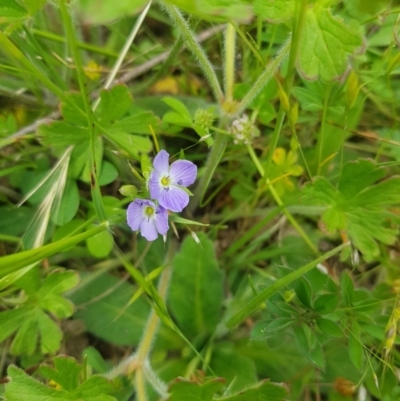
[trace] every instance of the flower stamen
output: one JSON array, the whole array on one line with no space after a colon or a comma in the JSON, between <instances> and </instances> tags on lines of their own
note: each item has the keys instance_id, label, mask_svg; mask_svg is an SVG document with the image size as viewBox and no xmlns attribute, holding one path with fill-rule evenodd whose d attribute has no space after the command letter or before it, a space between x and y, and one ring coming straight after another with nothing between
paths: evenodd
<instances>
[{"instance_id":1,"label":"flower stamen","mask_svg":"<svg viewBox=\"0 0 400 401\"><path fill-rule=\"evenodd\" d=\"M170 182L170 179L168 175L167 177L163 177L161 180L161 184L164 186L169 186Z\"/></svg>"},{"instance_id":2,"label":"flower stamen","mask_svg":"<svg viewBox=\"0 0 400 401\"><path fill-rule=\"evenodd\" d=\"M150 206L148 206L146 207L144 212L147 217L149 218L153 216L154 212L154 208Z\"/></svg>"}]
</instances>

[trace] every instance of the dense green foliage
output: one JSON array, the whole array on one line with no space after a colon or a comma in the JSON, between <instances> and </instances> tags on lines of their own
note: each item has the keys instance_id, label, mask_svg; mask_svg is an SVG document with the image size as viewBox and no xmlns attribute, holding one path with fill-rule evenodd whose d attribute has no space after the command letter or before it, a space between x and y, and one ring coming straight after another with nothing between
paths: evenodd
<instances>
[{"instance_id":1,"label":"dense green foliage","mask_svg":"<svg viewBox=\"0 0 400 401\"><path fill-rule=\"evenodd\" d=\"M9 401L194 401L399 400L400 357L397 334L400 317L399 227L400 211L400 95L399 86L400 6L396 1L272 0L164 0L153 3L141 0L0 0L0 372L0 398ZM126 207L136 199L150 199L149 181L155 155L163 148L176 160L185 159L197 164L198 174L195 185L178 187L191 196L189 206L180 213L169 212L169 232L151 243L126 225Z\"/></svg>"}]
</instances>

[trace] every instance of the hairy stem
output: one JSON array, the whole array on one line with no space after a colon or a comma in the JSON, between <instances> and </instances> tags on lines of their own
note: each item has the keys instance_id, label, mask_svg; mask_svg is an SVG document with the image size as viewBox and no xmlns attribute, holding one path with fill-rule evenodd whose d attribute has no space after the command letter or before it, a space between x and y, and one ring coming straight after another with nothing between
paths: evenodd
<instances>
[{"instance_id":1,"label":"hairy stem","mask_svg":"<svg viewBox=\"0 0 400 401\"><path fill-rule=\"evenodd\" d=\"M285 59L289 53L291 46L291 37L285 43L275 58L271 62L267 64L264 70L260 75L249 91L242 100L239 105L236 111L236 114L241 114L251 103L273 77L275 73L278 69L281 64Z\"/></svg>"},{"instance_id":2,"label":"hairy stem","mask_svg":"<svg viewBox=\"0 0 400 401\"><path fill-rule=\"evenodd\" d=\"M206 55L202 47L198 43L194 34L185 20L177 7L165 3L161 3L163 8L164 8L178 29L186 47L191 51L196 58L202 70L210 85L215 98L219 104L222 104L224 97L219 83L214 69Z\"/></svg>"},{"instance_id":3,"label":"hairy stem","mask_svg":"<svg viewBox=\"0 0 400 401\"><path fill-rule=\"evenodd\" d=\"M139 368L136 372L135 377L135 387L137 399L139 401L147 401L148 399L146 393L145 383L144 374L143 370Z\"/></svg>"}]
</instances>

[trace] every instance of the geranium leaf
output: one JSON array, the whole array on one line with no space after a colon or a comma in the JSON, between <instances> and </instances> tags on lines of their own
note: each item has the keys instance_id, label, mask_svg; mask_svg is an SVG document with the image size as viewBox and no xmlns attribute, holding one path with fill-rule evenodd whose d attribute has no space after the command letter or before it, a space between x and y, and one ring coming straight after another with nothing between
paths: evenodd
<instances>
[{"instance_id":1,"label":"geranium leaf","mask_svg":"<svg viewBox=\"0 0 400 401\"><path fill-rule=\"evenodd\" d=\"M309 79L315 79L319 77L325 80L331 80L342 76L347 68L349 55L353 53L362 46L362 41L361 36L333 16L328 9L320 5L315 5L307 10L306 20L299 48L298 68L303 76Z\"/></svg>"},{"instance_id":2,"label":"geranium leaf","mask_svg":"<svg viewBox=\"0 0 400 401\"><path fill-rule=\"evenodd\" d=\"M255 14L259 17L268 21L273 22L280 22L288 20L292 18L294 13L295 7L295 0L256 0L253 4Z\"/></svg>"},{"instance_id":3,"label":"geranium leaf","mask_svg":"<svg viewBox=\"0 0 400 401\"><path fill-rule=\"evenodd\" d=\"M352 242L364 255L365 259L369 261L379 255L379 249L378 242L391 245L396 239L398 229L393 225L398 219L395 214L390 211L390 207L400 203L400 177L393 177L374 185L376 181L383 178L386 172L384 168L378 167L372 160L360 159L355 162L349 162L344 165L337 190L327 179L320 177L316 178L313 183L306 186L303 191L305 202L314 205L324 205L326 209L321 218L329 231L343 230L347 232Z\"/></svg>"}]
</instances>

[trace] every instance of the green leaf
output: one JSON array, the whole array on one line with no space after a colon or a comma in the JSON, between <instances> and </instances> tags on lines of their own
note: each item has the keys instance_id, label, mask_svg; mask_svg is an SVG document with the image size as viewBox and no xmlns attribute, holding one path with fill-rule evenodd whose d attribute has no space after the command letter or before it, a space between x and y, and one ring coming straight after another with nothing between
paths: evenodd
<instances>
[{"instance_id":1,"label":"green leaf","mask_svg":"<svg viewBox=\"0 0 400 401\"><path fill-rule=\"evenodd\" d=\"M61 226L69 222L73 219L77 212L79 208L80 199L79 192L77 184L75 180L67 179L62 198L57 210L52 216L52 221L56 224Z\"/></svg>"},{"instance_id":2,"label":"green leaf","mask_svg":"<svg viewBox=\"0 0 400 401\"><path fill-rule=\"evenodd\" d=\"M343 272L340 279L341 296L346 306L351 306L354 289L354 285L352 280L346 272Z\"/></svg>"},{"instance_id":3,"label":"green leaf","mask_svg":"<svg viewBox=\"0 0 400 401\"><path fill-rule=\"evenodd\" d=\"M357 161L349 162L343 166L342 173L340 177L338 189L346 199L350 199L364 190L375 182L383 178L386 174L386 170L383 168L378 166L370 160L366 159L358 159ZM367 201L369 204L369 197Z\"/></svg>"},{"instance_id":4,"label":"green leaf","mask_svg":"<svg viewBox=\"0 0 400 401\"><path fill-rule=\"evenodd\" d=\"M264 302L280 290L293 282L311 270L317 265L339 252L348 245L344 244L335 248L309 263L288 274L275 282L268 287L264 289L258 294L237 313L227 321L227 327L232 328L239 324L248 316L259 308L262 302Z\"/></svg>"},{"instance_id":5,"label":"green leaf","mask_svg":"<svg viewBox=\"0 0 400 401\"><path fill-rule=\"evenodd\" d=\"M252 331L251 337L256 340L265 339L275 335L279 332L283 330L293 324L293 319L286 317L280 317L282 318L277 318L271 321L271 320L257 322ZM282 336L282 333L277 334Z\"/></svg>"},{"instance_id":6,"label":"green leaf","mask_svg":"<svg viewBox=\"0 0 400 401\"><path fill-rule=\"evenodd\" d=\"M22 20L28 17L26 10L19 5L15 0L0 0L0 24L13 22L17 21Z\"/></svg>"},{"instance_id":7,"label":"green leaf","mask_svg":"<svg viewBox=\"0 0 400 401\"><path fill-rule=\"evenodd\" d=\"M175 112L167 112L163 117L163 122L166 123L173 125L185 127L192 127L192 121L179 114Z\"/></svg>"},{"instance_id":8,"label":"green leaf","mask_svg":"<svg viewBox=\"0 0 400 401\"><path fill-rule=\"evenodd\" d=\"M336 323L328 319L322 318L317 318L316 321L317 325L321 332L329 336L334 337L342 337L343 333L338 323Z\"/></svg>"},{"instance_id":9,"label":"green leaf","mask_svg":"<svg viewBox=\"0 0 400 401\"><path fill-rule=\"evenodd\" d=\"M122 18L128 15L134 15L140 12L145 7L148 2L147 0L118 0L118 2L111 0L103 0L100 2L96 0L80 0L72 4L77 7L82 14L82 16L87 23L92 24L103 24L108 23L114 20Z\"/></svg>"},{"instance_id":10,"label":"green leaf","mask_svg":"<svg viewBox=\"0 0 400 401\"><path fill-rule=\"evenodd\" d=\"M136 134L148 135L152 134L150 127L151 126L154 131L157 132L160 122L159 118L152 112L135 107L130 109L130 115L114 123L110 129L111 133L118 132L122 132Z\"/></svg>"},{"instance_id":11,"label":"green leaf","mask_svg":"<svg viewBox=\"0 0 400 401\"><path fill-rule=\"evenodd\" d=\"M133 135L121 132L117 132L116 130L110 130L107 137L111 140L127 153L135 158L139 157L139 153L145 154L149 153L152 149L152 143L149 138L136 135Z\"/></svg>"},{"instance_id":12,"label":"green leaf","mask_svg":"<svg viewBox=\"0 0 400 401\"><path fill-rule=\"evenodd\" d=\"M114 240L112 234L107 231L100 232L96 235L91 237L86 240L87 247L90 253L94 256L98 258L102 258L107 257L112 250L114 245Z\"/></svg>"},{"instance_id":13,"label":"green leaf","mask_svg":"<svg viewBox=\"0 0 400 401\"><path fill-rule=\"evenodd\" d=\"M11 353L15 355L31 355L35 350L37 345L38 335L36 315L37 309L32 309L30 313L26 317L22 324L18 329L17 333L11 345Z\"/></svg>"},{"instance_id":14,"label":"green leaf","mask_svg":"<svg viewBox=\"0 0 400 401\"><path fill-rule=\"evenodd\" d=\"M214 21L225 22L232 20L245 23L249 23L252 16L252 7L247 1L243 0L199 0L195 2L189 2L186 0L168 0L167 3L173 4L187 13L203 19Z\"/></svg>"},{"instance_id":15,"label":"green leaf","mask_svg":"<svg viewBox=\"0 0 400 401\"><path fill-rule=\"evenodd\" d=\"M206 227L210 225L208 224L204 224L199 222L186 219L174 214L173 214L169 216L169 220L178 223L188 225L194 225Z\"/></svg>"},{"instance_id":16,"label":"green leaf","mask_svg":"<svg viewBox=\"0 0 400 401\"><path fill-rule=\"evenodd\" d=\"M66 318L71 316L74 310L74 307L72 303L66 299L60 296L62 294L76 287L79 282L79 275L75 272L62 269L56 269L45 278L41 287L38 292L39 304L41 308L51 313L58 318Z\"/></svg>"},{"instance_id":17,"label":"green leaf","mask_svg":"<svg viewBox=\"0 0 400 401\"><path fill-rule=\"evenodd\" d=\"M353 53L362 46L362 40L359 34L348 27L331 15L329 10L320 5L315 5L308 8L303 33L300 41L299 50L298 68L303 76L309 79L315 79L319 77L324 80L331 80L342 76L347 68L349 55Z\"/></svg>"},{"instance_id":18,"label":"green leaf","mask_svg":"<svg viewBox=\"0 0 400 401\"><path fill-rule=\"evenodd\" d=\"M287 393L286 389L281 385L269 382L265 380L236 394L228 396L220 397L216 394L221 391L224 385L224 379L219 378L207 379L204 383L192 382L178 377L170 386L169 389L170 397L166 400L171 401L233 401L283 401L286 399Z\"/></svg>"},{"instance_id":19,"label":"green leaf","mask_svg":"<svg viewBox=\"0 0 400 401\"><path fill-rule=\"evenodd\" d=\"M37 133L40 138L43 145L50 147L61 147L63 148L74 145L80 145L85 144L88 148L89 144L89 134L87 128L79 127L66 122L56 121L49 124L43 124L38 127Z\"/></svg>"},{"instance_id":20,"label":"green leaf","mask_svg":"<svg viewBox=\"0 0 400 401\"><path fill-rule=\"evenodd\" d=\"M315 336L315 335L306 324L292 326L295 337L296 343L300 352L306 357L313 363L323 369L325 365L322 349Z\"/></svg>"},{"instance_id":21,"label":"green leaf","mask_svg":"<svg viewBox=\"0 0 400 401\"><path fill-rule=\"evenodd\" d=\"M216 348L213 354L210 364L211 367L217 376L222 377L227 380L230 394L234 393L255 384L257 381L257 372L255 364L253 360L245 356L241 355L235 350L231 344L224 344Z\"/></svg>"},{"instance_id":22,"label":"green leaf","mask_svg":"<svg viewBox=\"0 0 400 401\"><path fill-rule=\"evenodd\" d=\"M192 382L181 378L177 378L169 387L169 391L170 395L167 401L212 401L214 397L215 393L221 391L224 385L225 381L224 379L218 378L208 380L204 383L200 384L196 382Z\"/></svg>"},{"instance_id":23,"label":"green leaf","mask_svg":"<svg viewBox=\"0 0 400 401\"><path fill-rule=\"evenodd\" d=\"M291 19L293 16L295 8L295 0L256 0L253 4L255 14L259 17L268 21L273 22L282 22Z\"/></svg>"},{"instance_id":24,"label":"green leaf","mask_svg":"<svg viewBox=\"0 0 400 401\"><path fill-rule=\"evenodd\" d=\"M75 126L86 127L88 123L86 115L78 111L78 110L74 105L78 107L81 111L85 110L85 105L81 93L77 92L71 92L67 94L64 97L70 101L63 101L61 104L61 113L67 123Z\"/></svg>"},{"instance_id":25,"label":"green leaf","mask_svg":"<svg viewBox=\"0 0 400 401\"><path fill-rule=\"evenodd\" d=\"M312 290L310 285L309 282L302 277L297 282L294 287L295 292L298 298L302 304L311 309L312 307Z\"/></svg>"},{"instance_id":26,"label":"green leaf","mask_svg":"<svg viewBox=\"0 0 400 401\"><path fill-rule=\"evenodd\" d=\"M100 175L98 179L98 182L100 186L108 185L114 181L118 178L118 170L115 168L113 164L107 161L103 161Z\"/></svg>"},{"instance_id":27,"label":"green leaf","mask_svg":"<svg viewBox=\"0 0 400 401\"><path fill-rule=\"evenodd\" d=\"M14 272L31 264L36 263L58 252L64 251L67 248L87 239L100 232L107 230L108 227L103 223L84 233L79 234L38 248L20 252L15 254L0 257L0 277L3 277L8 274Z\"/></svg>"},{"instance_id":28,"label":"green leaf","mask_svg":"<svg viewBox=\"0 0 400 401\"><path fill-rule=\"evenodd\" d=\"M109 90L104 89L100 91L100 102L97 113L102 124L106 127L112 124L117 120L119 120L127 114L132 104L133 100L131 95L126 85L117 85Z\"/></svg>"},{"instance_id":29,"label":"green leaf","mask_svg":"<svg viewBox=\"0 0 400 401\"><path fill-rule=\"evenodd\" d=\"M81 373L82 369L76 362L73 357L67 357L61 356L54 359L54 368L47 366L40 366L40 373L46 378L55 382L65 390L72 391L79 387L79 377Z\"/></svg>"},{"instance_id":30,"label":"green leaf","mask_svg":"<svg viewBox=\"0 0 400 401\"><path fill-rule=\"evenodd\" d=\"M44 279L39 288L35 290L36 285L33 286L31 291L26 291L27 297L23 306L17 309L5 311L0 313L0 323L2 328L0 337L0 341L2 341L14 333L17 332L11 346L11 352L16 355L30 355L34 353L37 347L39 338L40 348L42 353L56 352L59 349L62 338L62 333L58 325L43 311L48 311L58 318L65 318L71 316L73 312L73 304L61 296L61 294L76 286L78 282L78 275L74 272L60 269L52 272ZM33 279L32 274L36 271L31 269L29 278ZM23 284L24 276L19 284Z\"/></svg>"},{"instance_id":31,"label":"green leaf","mask_svg":"<svg viewBox=\"0 0 400 401\"><path fill-rule=\"evenodd\" d=\"M324 106L321 98L319 97L308 89L299 87L292 88L292 93L299 102L303 110L313 111L317 111L322 110Z\"/></svg>"},{"instance_id":32,"label":"green leaf","mask_svg":"<svg viewBox=\"0 0 400 401\"><path fill-rule=\"evenodd\" d=\"M22 308L12 310L4 311L0 313L0 324L1 328L0 335L0 342L4 341L8 337L18 330L24 320L26 319L30 312L29 308L21 307Z\"/></svg>"},{"instance_id":33,"label":"green leaf","mask_svg":"<svg viewBox=\"0 0 400 401\"><path fill-rule=\"evenodd\" d=\"M350 360L358 370L361 370L363 365L363 345L362 341L360 337L360 330L359 326L355 320L352 320L351 330L349 333L349 345L348 343Z\"/></svg>"},{"instance_id":34,"label":"green leaf","mask_svg":"<svg viewBox=\"0 0 400 401\"><path fill-rule=\"evenodd\" d=\"M114 397L107 395L114 391L114 387L112 383L103 377L94 375L82 383L79 383L79 378L82 368L73 358L67 357L56 357L54 360L55 369L45 366L41 367L41 371L44 376L60 385L62 389L57 389L49 387L37 381L20 369L11 365L8 369L8 374L10 381L6 384L5 398L9 401L37 401L41 400L52 401L75 401L79 400L92 401L117 401Z\"/></svg>"},{"instance_id":35,"label":"green leaf","mask_svg":"<svg viewBox=\"0 0 400 401\"><path fill-rule=\"evenodd\" d=\"M98 337L117 345L123 345L136 346L141 338L146 324L149 311L149 306L142 297L137 299L136 302L128 306L130 300L136 291L135 287L123 281L119 278L106 274L99 276L96 274L88 274L83 276L82 284L70 296L71 299L77 306L86 304L84 308L79 308L75 315L76 318L83 320L88 331Z\"/></svg>"},{"instance_id":36,"label":"green leaf","mask_svg":"<svg viewBox=\"0 0 400 401\"><path fill-rule=\"evenodd\" d=\"M186 106L179 100L175 98L170 97L166 97L161 100L169 106L179 115L186 121L190 124L192 124L192 118L190 113Z\"/></svg>"},{"instance_id":37,"label":"green leaf","mask_svg":"<svg viewBox=\"0 0 400 401\"><path fill-rule=\"evenodd\" d=\"M396 241L398 230L398 217L390 211L391 207L400 204L400 177L393 177L372 186L377 179L381 179L385 175L385 170L379 167L371 160L360 159L354 162L349 162L344 165L337 190L327 179L320 177L315 179L313 183L306 185L303 190L303 202L311 205L326 206L322 218L328 230L334 232L338 230L347 231L352 242L363 253L365 260L370 261L377 257L380 251L377 243L391 244Z\"/></svg>"},{"instance_id":38,"label":"green leaf","mask_svg":"<svg viewBox=\"0 0 400 401\"><path fill-rule=\"evenodd\" d=\"M169 301L171 310L184 334L192 338L197 335L203 333L212 333L220 320L223 294L223 275L219 268L215 255L213 242L208 239L204 233L197 233L201 243L201 247L192 238L187 237L183 243L180 251L175 258L173 264L173 275L171 281Z\"/></svg>"},{"instance_id":39,"label":"green leaf","mask_svg":"<svg viewBox=\"0 0 400 401\"><path fill-rule=\"evenodd\" d=\"M283 385L274 383L265 380L252 387L246 389L237 394L228 397L218 398L218 400L225 401L285 401L287 398L287 391Z\"/></svg>"},{"instance_id":40,"label":"green leaf","mask_svg":"<svg viewBox=\"0 0 400 401\"><path fill-rule=\"evenodd\" d=\"M336 309L339 300L337 295L335 294L323 294L316 299L314 303L314 310L319 313L322 314L327 314L332 312Z\"/></svg>"},{"instance_id":41,"label":"green leaf","mask_svg":"<svg viewBox=\"0 0 400 401\"><path fill-rule=\"evenodd\" d=\"M34 14L43 8L47 1L48 0L23 0L23 2L30 15L32 15Z\"/></svg>"},{"instance_id":42,"label":"green leaf","mask_svg":"<svg viewBox=\"0 0 400 401\"><path fill-rule=\"evenodd\" d=\"M58 325L46 314L41 310L37 310L37 314L36 316L38 328L40 335L40 349L43 354L56 352L60 347L63 336L62 332Z\"/></svg>"}]
</instances>

